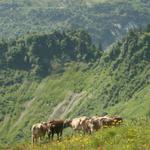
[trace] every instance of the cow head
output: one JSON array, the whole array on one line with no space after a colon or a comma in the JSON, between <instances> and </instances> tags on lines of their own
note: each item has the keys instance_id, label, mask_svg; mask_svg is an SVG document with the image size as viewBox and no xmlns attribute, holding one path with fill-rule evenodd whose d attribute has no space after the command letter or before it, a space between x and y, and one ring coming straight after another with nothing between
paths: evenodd
<instances>
[{"instance_id":1,"label":"cow head","mask_svg":"<svg viewBox=\"0 0 150 150\"><path fill-rule=\"evenodd\" d=\"M71 126L71 124L72 120L70 119L66 119L64 122L64 123L63 127L66 128Z\"/></svg>"},{"instance_id":2,"label":"cow head","mask_svg":"<svg viewBox=\"0 0 150 150\"><path fill-rule=\"evenodd\" d=\"M48 122L47 125L47 130L48 134L50 134L55 126L52 122Z\"/></svg>"}]
</instances>

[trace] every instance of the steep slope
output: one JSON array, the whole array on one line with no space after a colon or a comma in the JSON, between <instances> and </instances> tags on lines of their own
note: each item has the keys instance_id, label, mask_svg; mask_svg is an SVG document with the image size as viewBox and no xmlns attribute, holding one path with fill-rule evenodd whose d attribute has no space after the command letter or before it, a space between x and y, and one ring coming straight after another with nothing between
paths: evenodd
<instances>
[{"instance_id":1,"label":"steep slope","mask_svg":"<svg viewBox=\"0 0 150 150\"><path fill-rule=\"evenodd\" d=\"M0 70L1 77L0 84L1 82L0 93L0 108L1 114L0 121L0 142L8 144L12 142L19 141L30 138L30 129L33 123L41 121L45 121L53 117L61 118L62 117L75 117L73 116L100 114L107 112L111 114L119 114L125 117L130 118L146 116L150 117L150 112L149 108L150 104L149 96L150 84L150 34L149 30L145 31L132 31L120 41L115 44L102 54L97 53L99 52L92 44L87 46L85 53L82 53L82 46L77 48L78 53L74 53L76 57L71 58L70 49L66 49L65 53L68 59L62 59L61 55L64 55L64 53L56 57L62 65L55 70L55 66L46 76L41 76L42 70L39 75L31 73L36 69L34 63L37 61L29 61L32 67L27 69L22 64L22 68L16 66L14 62L9 65L9 61L4 60L17 53L14 53L7 55L13 42L9 43L7 48L3 51L4 57L1 58L1 66L6 67ZM40 37L37 35L29 37L30 43L34 43L35 45L39 45L39 43L33 42ZM87 34L83 33L84 40L79 36L77 40L86 43L87 38ZM56 49L61 46L59 44L53 49L47 49L55 55ZM80 32L75 31L71 38L76 37L76 39ZM89 54L94 54L89 57L85 57L86 52L92 52ZM43 60L43 55L38 55L40 62ZM31 45L26 47L26 51L31 50ZM45 47L46 42L44 37L42 46ZM35 59L36 53L29 56ZM51 62L55 62L55 59L51 59ZM17 48L19 44L15 42ZM33 52L35 52L33 46L32 48Z\"/></svg>"},{"instance_id":2,"label":"steep slope","mask_svg":"<svg viewBox=\"0 0 150 150\"><path fill-rule=\"evenodd\" d=\"M83 31L70 31L61 33L56 31L49 34L45 34L41 35L35 34L24 36L14 41L5 42L3 41L0 42L1 51L0 64L1 68L0 69L0 93L1 91L0 98L1 98L0 103L0 127L0 134L5 136L0 140L3 142L8 142L7 139L13 139L18 140L24 137L28 137L29 135L31 125L35 122L48 119L54 110L54 118L56 114L60 115L61 111L55 114L55 108L63 101L65 101L66 97L70 97L66 100L66 108L62 117L72 108L77 104L78 98L84 96L84 94L80 94L86 83L88 76L82 72L80 68L84 69L88 69L88 63L95 61L101 56L101 52L97 50L95 46L91 42L89 35ZM72 94L71 98L69 93L73 93ZM81 85L76 83L81 83ZM12 142L11 140L8 141Z\"/></svg>"},{"instance_id":3,"label":"steep slope","mask_svg":"<svg viewBox=\"0 0 150 150\"><path fill-rule=\"evenodd\" d=\"M149 135L150 129L149 125L150 121L146 118L145 119L143 118L144 119L135 120L135 122L125 122L126 125L122 126L118 126L113 128L108 128L101 130L98 131L90 135L86 134L87 135L83 135L77 134L73 136L63 136L63 140L59 142L55 140L50 142L39 144L34 145L34 149L43 150L68 150L73 149L71 150L76 150L80 148L82 150L95 150L99 149L118 150L134 150L132 149L138 150L136 149L148 150L150 149L150 145L149 141L150 137L150 133ZM11 145L12 146L3 147L0 149L9 149L14 150L19 149L24 150L28 149L29 150L33 150L33 147L31 143L27 142L22 142L24 143Z\"/></svg>"},{"instance_id":4,"label":"steep slope","mask_svg":"<svg viewBox=\"0 0 150 150\"><path fill-rule=\"evenodd\" d=\"M143 33L145 34L131 32L126 38L119 42L115 45L107 52L103 56L99 64L99 67L95 68L96 70L95 84L93 84L89 92L92 96L81 104L81 108L79 107L72 113L77 114L86 112L88 109L88 114L95 113L99 113L111 110L114 110L110 112L122 114L127 117L142 116L149 116L149 111L150 101L148 97L149 95L150 65L149 60L150 62L150 44L149 33Z\"/></svg>"},{"instance_id":5,"label":"steep slope","mask_svg":"<svg viewBox=\"0 0 150 150\"><path fill-rule=\"evenodd\" d=\"M4 39L17 37L23 35L24 33L37 32L42 32L46 33L56 29L59 30L78 29L82 28L87 31L91 34L92 38L98 45L102 44L103 47L106 47L111 44L117 39L119 39L131 28L140 27L145 25L150 22L150 8L149 10L150 3L149 1L133 0L111 0L113 1L105 0L56 0L58 1L50 0L39 0L41 1L33 0L27 0L29 1L21 0L8 0L6 1L2 0L0 3L0 37Z\"/></svg>"}]
</instances>

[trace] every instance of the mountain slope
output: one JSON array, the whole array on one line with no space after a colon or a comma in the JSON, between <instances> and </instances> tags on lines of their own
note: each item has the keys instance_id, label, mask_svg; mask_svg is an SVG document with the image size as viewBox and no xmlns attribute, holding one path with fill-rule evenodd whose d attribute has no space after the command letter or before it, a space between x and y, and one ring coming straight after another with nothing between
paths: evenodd
<instances>
[{"instance_id":1,"label":"mountain slope","mask_svg":"<svg viewBox=\"0 0 150 150\"><path fill-rule=\"evenodd\" d=\"M149 122L148 118L143 119L141 120L136 120L129 122L125 122L125 125L115 127L111 128L102 129L90 135L79 135L79 134L71 136L63 136L63 139L59 142L55 140L50 142L44 141L46 142L39 145L39 144L34 145L34 149L43 150L71 150L69 149L75 150L79 148L79 146L81 150L92 150L103 149L114 150L118 150L122 149L123 150L127 150L125 149L131 150L136 149L134 150L140 149L145 150L149 150L150 146L149 140L150 136L149 132L150 132ZM19 149L24 150L29 149L27 150L32 150L33 148L32 144L28 142L24 142L20 144L15 144L10 146L4 147L1 148L5 149L9 149L14 150Z\"/></svg>"},{"instance_id":2,"label":"mountain slope","mask_svg":"<svg viewBox=\"0 0 150 150\"><path fill-rule=\"evenodd\" d=\"M150 1L130 0L125 1L123 0L115 0L111 1L105 0L72 0L56 0L58 1L50 0L40 0L42 1L30 0L27 1L23 0L12 0L14 1L8 0L6 1L2 0L0 3L0 37L5 39L9 38L14 39L12 38L20 36L26 33L35 32L40 32L45 33L50 32L53 30L59 30L78 29L82 28L90 33L94 42L98 45L101 44L104 48L108 46L113 43L117 39L119 39L131 28L139 27L144 26L150 22L149 16L150 14L149 5L150 7Z\"/></svg>"},{"instance_id":3,"label":"mountain slope","mask_svg":"<svg viewBox=\"0 0 150 150\"><path fill-rule=\"evenodd\" d=\"M40 62L42 62L44 52L41 56L34 53L28 56L35 59L30 61L32 67L27 69L23 64L21 68L15 65L15 61L9 65L9 61L10 55L14 57L16 53L8 53L12 43L18 47L20 42L19 41L1 44L10 46L4 48L3 55L1 59L1 65L4 67L0 70L1 77L0 82L2 86L0 88L1 95L0 105L1 109L0 126L0 138L2 143L6 143L8 144L19 140L29 139L30 135L30 128L34 122L45 121L53 117L74 117L84 115L102 114L106 112L113 114L119 114L127 118L132 118L145 116L150 117L150 112L149 110L150 102L149 98L150 88L150 33L148 29L147 31L130 31L128 35L116 43L102 54L91 44L91 46L87 46L85 53L82 53L82 46L77 48L78 53L70 52L66 47L65 60L62 56L65 54L60 52L58 57L57 55L57 51L60 47L59 43L54 49L47 49L52 52L52 56L56 56L58 62L61 62L61 67L58 67L55 71L55 66L46 76L42 76L32 73L35 68L36 59L35 55L39 57ZM89 39L85 32L76 31L70 38L76 37L81 42L86 43L86 40ZM29 35L30 43L34 43L35 46L39 45L38 41L39 35ZM41 50L47 43L43 37L42 44ZM31 45L27 43L26 52L31 49ZM85 57L86 52L93 54L89 57ZM59 111L60 106L63 107L64 111ZM56 61L55 59L51 59L51 63ZM84 33L78 38L79 33ZM19 49L23 52L24 52L24 49ZM74 103L73 107L69 106ZM35 49L32 47L33 53ZM21 64L24 57L20 61ZM21 39L27 40L24 37ZM69 57L75 54L74 57ZM40 67L39 63L36 64ZM69 108L69 111L65 110Z\"/></svg>"}]
</instances>

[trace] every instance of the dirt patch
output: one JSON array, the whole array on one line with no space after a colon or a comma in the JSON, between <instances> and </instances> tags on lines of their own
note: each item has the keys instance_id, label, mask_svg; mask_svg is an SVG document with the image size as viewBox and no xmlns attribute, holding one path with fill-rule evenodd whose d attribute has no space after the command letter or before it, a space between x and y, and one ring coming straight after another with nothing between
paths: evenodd
<instances>
[{"instance_id":1,"label":"dirt patch","mask_svg":"<svg viewBox=\"0 0 150 150\"><path fill-rule=\"evenodd\" d=\"M50 116L49 119L58 119L63 118L70 112L76 107L74 106L77 106L81 99L86 93L87 92L83 92L79 93L71 93L66 97L64 101L60 103L54 108L53 112Z\"/></svg>"}]
</instances>

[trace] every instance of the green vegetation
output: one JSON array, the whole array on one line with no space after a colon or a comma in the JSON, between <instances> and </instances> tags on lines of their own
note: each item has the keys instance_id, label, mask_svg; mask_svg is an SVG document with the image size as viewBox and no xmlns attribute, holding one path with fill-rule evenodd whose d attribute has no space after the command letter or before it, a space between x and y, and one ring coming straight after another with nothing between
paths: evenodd
<instances>
[{"instance_id":1,"label":"green vegetation","mask_svg":"<svg viewBox=\"0 0 150 150\"><path fill-rule=\"evenodd\" d=\"M30 129L33 123L41 121L45 121L54 117L50 115L55 112L54 116L61 117L74 117L84 115L90 116L97 114L101 115L105 112L112 114L119 114L127 118L150 117L150 113L149 109L150 103L149 99L150 91L150 37L149 26L144 30L130 31L128 35L104 52L98 51L96 47L91 43L90 37L86 32L82 31L54 32L50 34L45 34L41 35L35 34L27 35L12 41L6 42L2 41L0 45L1 47L0 66L1 64L0 73L0 138L0 142L7 145L19 141L30 140ZM47 63L46 69L42 70L38 73L35 73L36 67L34 66L44 67L43 62ZM57 106L64 102L64 110L58 112L57 107ZM76 41L74 45L72 45L72 41ZM71 107L68 107L71 101L72 103ZM52 37L56 37L54 39L50 40ZM43 60L46 58L48 62ZM70 43L73 47L70 48ZM50 51L51 55L48 55Z\"/></svg>"},{"instance_id":2,"label":"green vegetation","mask_svg":"<svg viewBox=\"0 0 150 150\"><path fill-rule=\"evenodd\" d=\"M142 149L149 150L150 146L147 142L150 139L149 134L150 99L150 24L144 29L137 29L135 28L146 26L150 21L150 1L146 0L68 0L6 0L0 0L0 143L2 146L27 140L26 144L14 145L13 149L32 148L29 142L30 136L30 127L35 123L57 117L64 118L71 118L83 115L91 116L96 114L101 115L107 112L111 115L120 115L127 119L135 120L133 122L128 122L123 126L116 128L107 129L94 134L91 136L86 135L83 140L79 135L72 138L66 136L62 142L54 142L37 147L34 149L76 149L80 147L82 149L97 149L100 145L100 149L111 149L117 150L124 149L135 150ZM111 46L105 51L101 51L106 47ZM144 118L147 117L147 120L138 119L136 118ZM114 41L118 41L112 45L111 45ZM127 32L129 33L122 38ZM59 110L62 105L63 109Z\"/></svg>"},{"instance_id":3,"label":"green vegetation","mask_svg":"<svg viewBox=\"0 0 150 150\"><path fill-rule=\"evenodd\" d=\"M93 41L97 43L97 46L101 42L103 47L106 47L111 44L117 39L120 39L130 28L139 27L143 26L150 22L150 9L149 11L150 3L148 0L110 0L64 0L66 1L58 0L39 0L41 1L33 0L0 0L0 38L7 39L14 39L15 37L19 37L27 33L35 33L33 32L42 33L48 33L54 30L60 30L77 29L81 28L89 32L92 37Z\"/></svg>"},{"instance_id":4,"label":"green vegetation","mask_svg":"<svg viewBox=\"0 0 150 150\"><path fill-rule=\"evenodd\" d=\"M14 150L27 150L25 149L32 150L32 149L39 150L71 150L69 149L75 150L80 148L82 150L106 150L104 149L111 150L148 150L150 149L150 145L149 141L150 137L150 129L149 125L150 121L146 118L144 119L135 120L131 122L125 122L123 126L118 127L108 128L103 129L91 135L76 135L72 136L64 137L62 141L56 141L50 142L50 143L45 141L45 143L41 144L34 145L34 148L30 143L26 142L25 142L21 144L17 144L13 146L7 148L5 149Z\"/></svg>"},{"instance_id":5,"label":"green vegetation","mask_svg":"<svg viewBox=\"0 0 150 150\"><path fill-rule=\"evenodd\" d=\"M95 46L92 44L90 36L84 31L78 31L60 32L56 32L56 31L49 34L45 34L39 35L37 34L29 35L19 38L14 41L11 41L7 43L2 41L0 44L1 55L1 59L0 66L3 67L8 66L8 68L18 69L22 69L31 72L31 74L41 76L45 76L52 72L53 71L58 71L56 70L62 71L59 69L64 67L62 66L65 62L72 61L85 61L83 62L93 61L100 57L101 51L97 50Z\"/></svg>"}]
</instances>

